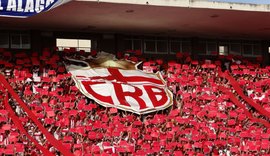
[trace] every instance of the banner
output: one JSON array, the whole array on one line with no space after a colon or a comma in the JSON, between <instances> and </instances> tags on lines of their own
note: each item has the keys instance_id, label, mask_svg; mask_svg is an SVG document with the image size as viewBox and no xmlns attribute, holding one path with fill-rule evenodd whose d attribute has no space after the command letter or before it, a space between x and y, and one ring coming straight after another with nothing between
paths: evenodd
<instances>
[{"instance_id":1,"label":"banner","mask_svg":"<svg viewBox=\"0 0 270 156\"><path fill-rule=\"evenodd\" d=\"M17 17L27 17L35 15L42 12L47 11L71 0L0 0L0 16Z\"/></svg>"},{"instance_id":2,"label":"banner","mask_svg":"<svg viewBox=\"0 0 270 156\"><path fill-rule=\"evenodd\" d=\"M7 89L7 93L11 94L10 98L13 98L24 111L33 122L39 130L45 137L49 143L65 156L71 156L73 155L59 140L55 139L55 138L42 124L34 114L23 101L19 96L13 89L5 78L1 73L0 76L0 86L1 84ZM17 123L19 122L17 118L17 117L14 116L15 114L12 109L12 108L7 105L6 106L7 108L5 109L8 109L9 113L11 113L13 121L16 125L20 129L22 133L24 133L23 127L23 125ZM35 143L37 147L38 148L42 151L44 155L53 155L46 150L40 147L41 146L36 144L37 143L33 138L28 135L26 136L34 143ZM7 95L6 97L7 99L4 100L8 100Z\"/></svg>"},{"instance_id":3,"label":"banner","mask_svg":"<svg viewBox=\"0 0 270 156\"><path fill-rule=\"evenodd\" d=\"M252 99L248 97L244 94L242 89L237 81L231 76L228 73L224 72L226 73L219 72L219 76L222 77L227 78L225 79L229 80L230 84L231 84L233 89L237 92L239 96L251 106L255 108L258 112L259 114L264 116L268 118L269 119L270 119L270 115L268 111L263 108L260 104L255 103Z\"/></svg>"},{"instance_id":4,"label":"banner","mask_svg":"<svg viewBox=\"0 0 270 156\"><path fill-rule=\"evenodd\" d=\"M9 100L8 94L5 94L5 97L3 103L5 107L5 109L9 112L9 116L13 122L19 130L21 134L23 134L31 141L35 144L36 148L40 150L44 155L53 156L55 156L51 153L45 148L38 143L37 140L35 140L32 136L31 137L28 133L24 128L24 127L21 121L18 116L17 117L11 106L8 102Z\"/></svg>"},{"instance_id":5,"label":"banner","mask_svg":"<svg viewBox=\"0 0 270 156\"><path fill-rule=\"evenodd\" d=\"M262 124L268 128L270 128L270 124L267 120L259 118L253 117L253 116L249 111L244 104L241 103L231 91L227 88L223 86L219 86L219 90L223 92L224 94L229 95L230 100L237 106L243 109L246 116L249 117L250 120L254 122L257 122Z\"/></svg>"},{"instance_id":6,"label":"banner","mask_svg":"<svg viewBox=\"0 0 270 156\"><path fill-rule=\"evenodd\" d=\"M91 59L82 61L67 58L66 67L67 71L71 73L76 85L81 92L88 97L94 100L101 105L107 107L115 107L119 109L132 112L138 114L144 114L156 111L165 109L172 105L173 101L173 96L171 92L167 89L166 83L163 79L160 73L146 73L138 69L134 63L122 60L115 60L111 54L103 53L99 53L96 59L91 58Z\"/></svg>"}]
</instances>

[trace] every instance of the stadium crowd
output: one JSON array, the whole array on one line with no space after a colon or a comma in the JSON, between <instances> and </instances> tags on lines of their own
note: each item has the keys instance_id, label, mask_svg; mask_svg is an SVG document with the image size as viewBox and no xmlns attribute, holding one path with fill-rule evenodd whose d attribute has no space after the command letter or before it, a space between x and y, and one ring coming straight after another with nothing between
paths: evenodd
<instances>
[{"instance_id":1,"label":"stadium crowd","mask_svg":"<svg viewBox=\"0 0 270 156\"><path fill-rule=\"evenodd\" d=\"M100 106L80 93L70 75L66 71L63 58L67 56L77 58L81 56L87 57L88 53L76 52L71 49L59 53L56 49L53 53L47 48L41 54L35 53L19 53L15 54L1 49L0 62L0 72L27 106L27 110L9 91L9 95L3 84L0 85L0 155L46 155L43 151L48 151L54 155L60 155L64 153L54 146L58 144L77 156L86 155L171 155L179 156L184 155L227 155L270 155L269 145L270 133L270 104L269 100L270 88L270 68L251 63L243 58L231 56L221 56L213 60L193 61L188 54L177 53L176 60L167 62L160 59L143 61L143 70L153 72L160 71L174 95L175 100L173 106L165 110L143 115L138 115L128 112ZM49 134L45 134L35 120L30 116L32 112ZM135 61L140 61L141 57L136 55L126 58ZM21 122L26 133L18 126ZM12 117L11 109L16 113ZM48 135L52 135L55 140L51 139ZM243 95L239 94L241 90ZM38 146L37 143L43 147Z\"/></svg>"}]
</instances>

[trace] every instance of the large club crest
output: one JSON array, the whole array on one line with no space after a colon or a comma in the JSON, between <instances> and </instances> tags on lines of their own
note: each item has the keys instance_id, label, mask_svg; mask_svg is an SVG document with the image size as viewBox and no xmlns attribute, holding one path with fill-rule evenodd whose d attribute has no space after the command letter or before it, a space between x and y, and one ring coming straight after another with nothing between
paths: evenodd
<instances>
[{"instance_id":1,"label":"large club crest","mask_svg":"<svg viewBox=\"0 0 270 156\"><path fill-rule=\"evenodd\" d=\"M172 93L168 89L165 82L162 77L160 73L147 73L137 69L137 65L129 61L121 60L116 60L111 54L103 53L99 53L95 59L83 60L67 59L71 62L74 62L66 65L67 70L71 73L76 85L83 94L88 97L94 100L101 105L107 107L115 107L122 110L133 112L137 114L144 114L160 110L167 108L172 105L173 99Z\"/></svg>"}]
</instances>

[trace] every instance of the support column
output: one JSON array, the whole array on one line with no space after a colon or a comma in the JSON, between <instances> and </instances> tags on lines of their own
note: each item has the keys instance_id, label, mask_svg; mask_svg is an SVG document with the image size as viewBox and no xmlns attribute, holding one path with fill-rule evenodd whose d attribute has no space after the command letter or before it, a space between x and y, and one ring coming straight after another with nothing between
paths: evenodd
<instances>
[{"instance_id":1,"label":"support column","mask_svg":"<svg viewBox=\"0 0 270 156\"><path fill-rule=\"evenodd\" d=\"M270 55L269 51L270 43L269 45L270 42L268 40L264 40L263 42L262 40L262 56L263 60L262 65L267 66L265 65L270 65Z\"/></svg>"},{"instance_id":2,"label":"support column","mask_svg":"<svg viewBox=\"0 0 270 156\"><path fill-rule=\"evenodd\" d=\"M103 34L100 41L100 50L106 52L110 53L114 53L115 55L116 51L116 42L115 35L113 34Z\"/></svg>"}]
</instances>

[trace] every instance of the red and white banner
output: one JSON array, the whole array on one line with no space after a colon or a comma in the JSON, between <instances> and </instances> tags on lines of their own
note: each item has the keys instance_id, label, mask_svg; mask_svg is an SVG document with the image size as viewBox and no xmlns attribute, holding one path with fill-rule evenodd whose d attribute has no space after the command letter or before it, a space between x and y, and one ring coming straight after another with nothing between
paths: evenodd
<instances>
[{"instance_id":1,"label":"red and white banner","mask_svg":"<svg viewBox=\"0 0 270 156\"><path fill-rule=\"evenodd\" d=\"M166 83L163 79L160 73L150 74L152 73L146 73L142 71L137 69L135 64L133 64L127 61L111 60L112 58L108 57L110 60L106 59L100 54L96 59L92 59L87 62L87 61L76 60L72 59L68 59L70 62L66 66L67 70L71 73L76 85L83 94L90 98L94 100L101 105L107 107L115 107L122 110L133 112L137 114L144 114L159 110L162 110L172 105L173 100L173 96L171 92L167 89ZM78 62L83 63L87 65L86 67L79 66L72 62ZM135 65L133 69L123 67L126 65L127 66ZM101 66L96 65L98 61Z\"/></svg>"}]
</instances>

